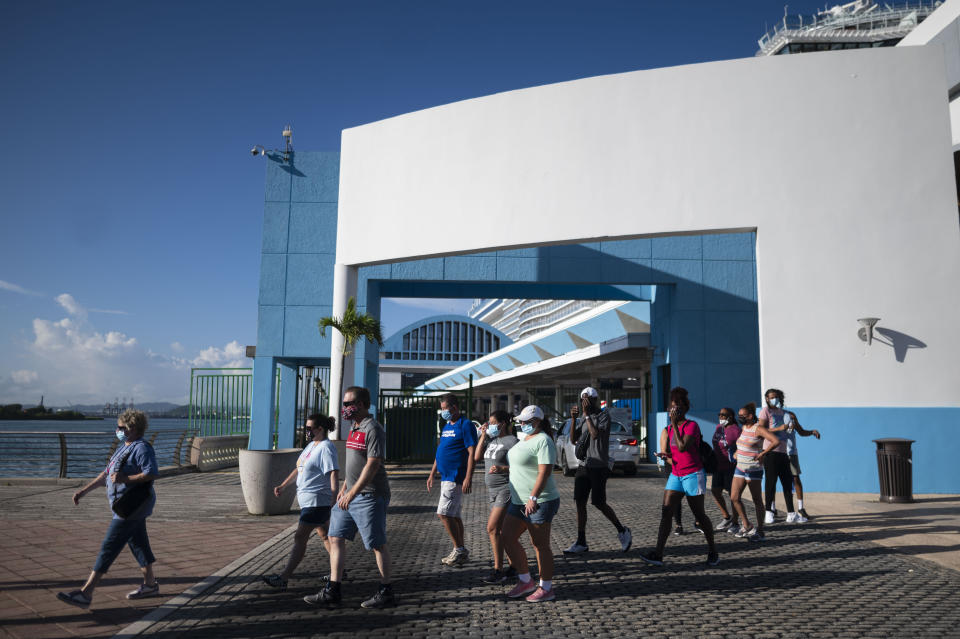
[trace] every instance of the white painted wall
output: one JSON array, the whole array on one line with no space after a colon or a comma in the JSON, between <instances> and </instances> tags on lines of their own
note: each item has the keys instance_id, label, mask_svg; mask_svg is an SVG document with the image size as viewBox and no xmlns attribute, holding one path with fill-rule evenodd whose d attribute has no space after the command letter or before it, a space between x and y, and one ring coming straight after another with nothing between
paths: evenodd
<instances>
[{"instance_id":1,"label":"white painted wall","mask_svg":"<svg viewBox=\"0 0 960 639\"><path fill-rule=\"evenodd\" d=\"M906 47L750 59L611 75L505 93L413 113L343 132L337 263L357 265L502 247L569 242L598 238L757 228L762 383L788 389L793 406L960 406L960 339L956 334L960 272L960 246L943 54L933 47ZM928 347L909 351L904 363L895 362L891 349L878 343L866 351L856 336L858 317L881 316L880 325L915 337ZM438 221L469 226L470 232L446 235L442 244L424 230Z\"/></svg>"}]
</instances>

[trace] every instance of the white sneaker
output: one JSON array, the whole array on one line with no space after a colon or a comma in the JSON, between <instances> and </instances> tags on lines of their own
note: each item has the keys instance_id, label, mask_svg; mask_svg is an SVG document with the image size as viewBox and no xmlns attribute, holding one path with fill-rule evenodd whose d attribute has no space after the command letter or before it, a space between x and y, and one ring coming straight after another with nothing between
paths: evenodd
<instances>
[{"instance_id":1,"label":"white sneaker","mask_svg":"<svg viewBox=\"0 0 960 639\"><path fill-rule=\"evenodd\" d=\"M742 528L743 527L738 524L732 524L726 531L727 533L735 535L739 532L740 532Z\"/></svg>"},{"instance_id":2,"label":"white sneaker","mask_svg":"<svg viewBox=\"0 0 960 639\"><path fill-rule=\"evenodd\" d=\"M775 511L767 510L765 514L764 523L767 524L773 524L775 520Z\"/></svg>"},{"instance_id":3,"label":"white sneaker","mask_svg":"<svg viewBox=\"0 0 960 639\"><path fill-rule=\"evenodd\" d=\"M786 518L786 523L799 523L799 514L795 512L788 512Z\"/></svg>"},{"instance_id":4,"label":"white sneaker","mask_svg":"<svg viewBox=\"0 0 960 639\"><path fill-rule=\"evenodd\" d=\"M757 529L755 526L747 530L742 526L740 530L735 536L738 538L748 538L752 536L757 534Z\"/></svg>"},{"instance_id":5,"label":"white sneaker","mask_svg":"<svg viewBox=\"0 0 960 639\"><path fill-rule=\"evenodd\" d=\"M632 542L632 533L630 529L625 527L622 533L618 533L618 538L621 544L622 552L626 552L630 549Z\"/></svg>"},{"instance_id":6,"label":"white sneaker","mask_svg":"<svg viewBox=\"0 0 960 639\"><path fill-rule=\"evenodd\" d=\"M715 526L714 531L722 531L726 530L732 526L732 519L723 519Z\"/></svg>"},{"instance_id":7,"label":"white sneaker","mask_svg":"<svg viewBox=\"0 0 960 639\"><path fill-rule=\"evenodd\" d=\"M579 544L575 542L572 545L563 551L564 554L580 554L585 552L588 550L588 546Z\"/></svg>"},{"instance_id":8,"label":"white sneaker","mask_svg":"<svg viewBox=\"0 0 960 639\"><path fill-rule=\"evenodd\" d=\"M803 515L803 513L798 511L798 512L794 513L796 514L796 520L795 518L796 523L805 523L809 521L807 517Z\"/></svg>"}]
</instances>

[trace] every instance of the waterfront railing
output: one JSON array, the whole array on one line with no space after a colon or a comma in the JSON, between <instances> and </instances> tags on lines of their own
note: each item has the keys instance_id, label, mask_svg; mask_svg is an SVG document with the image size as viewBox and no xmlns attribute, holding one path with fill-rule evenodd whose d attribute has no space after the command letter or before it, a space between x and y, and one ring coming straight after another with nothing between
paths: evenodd
<instances>
[{"instance_id":1,"label":"waterfront railing","mask_svg":"<svg viewBox=\"0 0 960 639\"><path fill-rule=\"evenodd\" d=\"M79 478L94 477L101 472L120 443L113 433L95 432L69 432L27 431L0 431L0 477L26 477ZM159 466L188 466L193 435L189 429L147 431L145 439L153 445Z\"/></svg>"}]
</instances>

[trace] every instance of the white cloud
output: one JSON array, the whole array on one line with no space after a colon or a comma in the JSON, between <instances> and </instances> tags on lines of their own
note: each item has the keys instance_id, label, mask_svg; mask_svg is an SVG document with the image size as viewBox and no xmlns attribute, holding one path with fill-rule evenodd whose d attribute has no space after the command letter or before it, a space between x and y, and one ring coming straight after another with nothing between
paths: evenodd
<instances>
[{"instance_id":1,"label":"white cloud","mask_svg":"<svg viewBox=\"0 0 960 639\"><path fill-rule=\"evenodd\" d=\"M69 293L64 293L57 296L55 300L72 316L80 318L86 318L86 311Z\"/></svg>"},{"instance_id":2,"label":"white cloud","mask_svg":"<svg viewBox=\"0 0 960 639\"><path fill-rule=\"evenodd\" d=\"M11 378L15 384L22 385L28 385L39 380L39 376L37 372L29 370L18 370L11 372Z\"/></svg>"},{"instance_id":3,"label":"white cloud","mask_svg":"<svg viewBox=\"0 0 960 639\"><path fill-rule=\"evenodd\" d=\"M212 346L190 354L167 356L152 352L135 337L120 331L95 327L86 317L86 311L70 294L57 295L56 301L71 315L58 320L37 318L32 321L33 337L17 357L21 370L4 370L5 361L0 363L0 404L22 401L25 390L44 392L50 405L73 403L97 404L118 397L133 397L140 401L158 401L187 402L191 367L248 367L250 362L245 358L244 348L236 339L221 346ZM173 342L170 347L182 354L186 349L178 342Z\"/></svg>"},{"instance_id":4,"label":"white cloud","mask_svg":"<svg viewBox=\"0 0 960 639\"><path fill-rule=\"evenodd\" d=\"M245 347L235 340L225 345L223 349L212 346L202 350L198 356L190 361L194 367L224 368L241 367L248 365L245 359Z\"/></svg>"},{"instance_id":5,"label":"white cloud","mask_svg":"<svg viewBox=\"0 0 960 639\"><path fill-rule=\"evenodd\" d=\"M181 353L185 350L183 346L180 342L176 341L175 341L170 344L171 351L172 350L177 353Z\"/></svg>"},{"instance_id":6,"label":"white cloud","mask_svg":"<svg viewBox=\"0 0 960 639\"><path fill-rule=\"evenodd\" d=\"M37 292L26 289L18 285L2 280L0 280L0 290L5 290L21 294L35 296L41 296L42 294Z\"/></svg>"}]
</instances>

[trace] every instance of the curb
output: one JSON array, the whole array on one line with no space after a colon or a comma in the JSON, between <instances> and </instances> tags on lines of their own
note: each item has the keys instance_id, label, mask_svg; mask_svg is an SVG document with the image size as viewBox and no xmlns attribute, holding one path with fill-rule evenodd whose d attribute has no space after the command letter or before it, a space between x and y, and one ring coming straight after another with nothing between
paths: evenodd
<instances>
[{"instance_id":1,"label":"curb","mask_svg":"<svg viewBox=\"0 0 960 639\"><path fill-rule=\"evenodd\" d=\"M164 603L139 620L130 624L114 635L111 639L127 639L138 636L150 629L152 625L159 622L194 598L204 593L243 565L293 533L300 523L295 523L256 547L218 571L190 587L180 594Z\"/></svg>"}]
</instances>

